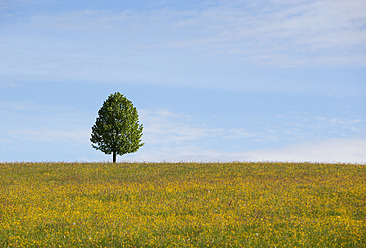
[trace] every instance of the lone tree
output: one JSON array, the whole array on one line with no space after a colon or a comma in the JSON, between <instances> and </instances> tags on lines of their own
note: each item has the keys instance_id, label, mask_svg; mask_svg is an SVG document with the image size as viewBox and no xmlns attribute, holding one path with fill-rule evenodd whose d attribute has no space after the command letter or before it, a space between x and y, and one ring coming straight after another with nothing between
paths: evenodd
<instances>
[{"instance_id":1,"label":"lone tree","mask_svg":"<svg viewBox=\"0 0 366 248\"><path fill-rule=\"evenodd\" d=\"M143 126L139 122L138 112L131 102L123 95L118 92L110 95L98 112L98 116L94 125L92 128L92 132L90 140L93 148L100 150L106 154L113 154L113 163L115 163L117 154L122 156L124 154L136 152L140 147L144 145L141 141Z\"/></svg>"}]
</instances>

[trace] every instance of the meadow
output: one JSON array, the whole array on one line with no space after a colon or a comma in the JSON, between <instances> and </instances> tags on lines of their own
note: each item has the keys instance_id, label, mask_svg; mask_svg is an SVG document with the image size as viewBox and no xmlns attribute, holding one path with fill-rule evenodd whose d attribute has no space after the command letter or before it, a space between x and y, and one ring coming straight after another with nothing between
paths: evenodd
<instances>
[{"instance_id":1,"label":"meadow","mask_svg":"<svg viewBox=\"0 0 366 248\"><path fill-rule=\"evenodd\" d=\"M247 163L41 163L0 163L0 247L366 247L366 165L351 164L289 163Z\"/></svg>"}]
</instances>

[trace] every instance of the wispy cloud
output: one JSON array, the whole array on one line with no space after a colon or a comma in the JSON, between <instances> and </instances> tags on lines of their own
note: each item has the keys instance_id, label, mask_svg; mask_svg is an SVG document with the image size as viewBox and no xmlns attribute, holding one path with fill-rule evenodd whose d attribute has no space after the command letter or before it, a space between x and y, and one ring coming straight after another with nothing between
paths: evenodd
<instances>
[{"instance_id":1,"label":"wispy cloud","mask_svg":"<svg viewBox=\"0 0 366 248\"><path fill-rule=\"evenodd\" d=\"M228 152L188 145L180 147L179 149L166 146L159 149L151 149L125 158L134 161L157 161L155 162L168 161L176 162L183 161L191 161L204 162L217 161L221 162L234 161L267 161L290 162L325 162L329 163L340 162L366 164L366 155L364 151L366 150L366 139L330 139L319 142L311 143L311 142L271 149L245 150L238 152Z\"/></svg>"},{"instance_id":2,"label":"wispy cloud","mask_svg":"<svg viewBox=\"0 0 366 248\"><path fill-rule=\"evenodd\" d=\"M185 145L189 143L197 143L204 140L211 142L217 142L230 143L230 141L242 141L249 144L261 143L262 144L279 143L283 144L309 140L313 139L320 140L332 137L343 138L353 136L361 135L365 136L366 120L362 118L340 118L321 116L310 116L295 114L288 116L278 117L278 119L273 119L268 124L264 123L262 126L246 127L235 127L215 125L199 124L197 117L184 113L175 113L165 110L146 110L141 110L141 120L144 125L144 139L146 143L165 145L173 144L177 145Z\"/></svg>"},{"instance_id":3,"label":"wispy cloud","mask_svg":"<svg viewBox=\"0 0 366 248\"><path fill-rule=\"evenodd\" d=\"M195 117L184 113L175 113L165 110L140 110L141 122L144 123L144 134L143 139L145 143L161 146L172 146L176 145L181 146L191 144L203 146L207 143L212 142L219 142L220 140L225 143L231 140L245 140L250 142L254 142L258 141L262 142L271 141L276 138L273 133L273 129L268 129L260 131L246 128L231 128L227 129L220 127L201 125L195 124Z\"/></svg>"},{"instance_id":4,"label":"wispy cloud","mask_svg":"<svg viewBox=\"0 0 366 248\"><path fill-rule=\"evenodd\" d=\"M362 0L352 2L323 0L324 1L270 1L264 2L252 1L232 6L223 4L194 13L188 18L192 21L187 23L191 28L200 30L204 35L201 40L197 40L196 45L202 49L207 49L224 54L230 53L242 56L243 59L257 63L274 64L284 66L295 66L308 64L317 65L338 65L351 64L364 66L366 61L364 51L366 40L366 6ZM191 46L193 40L186 40L186 44L179 40L181 46ZM170 43L176 46L177 43Z\"/></svg>"},{"instance_id":5,"label":"wispy cloud","mask_svg":"<svg viewBox=\"0 0 366 248\"><path fill-rule=\"evenodd\" d=\"M4 81L0 81L0 90L1 88L5 88L18 87L19 85L17 83L13 82Z\"/></svg>"},{"instance_id":6,"label":"wispy cloud","mask_svg":"<svg viewBox=\"0 0 366 248\"><path fill-rule=\"evenodd\" d=\"M71 130L59 129L43 128L38 129L28 129L12 131L8 132L8 137L13 140L32 142L34 143L41 142L51 142L56 143L60 142L65 141L80 143L89 143L90 133L90 129L77 129Z\"/></svg>"},{"instance_id":7,"label":"wispy cloud","mask_svg":"<svg viewBox=\"0 0 366 248\"><path fill-rule=\"evenodd\" d=\"M131 71L136 75L136 67L147 69L157 63L170 63L169 53L173 52L182 58L186 52L195 53L198 60L201 55L210 56L221 56L243 60L248 64L269 64L279 66L366 66L366 6L363 0L346 1L340 0L309 1L215 1L194 9L174 9L170 8L146 9L141 11L111 10L96 10L90 9L55 13L33 14L29 19L11 23L4 27L1 39L4 61L0 64L7 73L13 72L26 78L32 76L62 79L68 76L74 79L98 79L110 80L118 75L122 68L130 68L122 72L126 75ZM135 61L143 55L143 60ZM154 56L160 55L159 59Z\"/></svg>"},{"instance_id":8,"label":"wispy cloud","mask_svg":"<svg viewBox=\"0 0 366 248\"><path fill-rule=\"evenodd\" d=\"M31 113L44 114L45 116L50 115L59 115L60 119L66 115L67 115L71 118L76 116L80 116L81 112L77 108L65 105L42 104L37 103L32 100L27 100L29 101L23 100L25 101L0 101L0 111L8 111L14 114L19 114L25 112Z\"/></svg>"},{"instance_id":9,"label":"wispy cloud","mask_svg":"<svg viewBox=\"0 0 366 248\"><path fill-rule=\"evenodd\" d=\"M141 122L144 123L144 136L143 138L144 142L151 144L158 144L162 146L167 145L171 145L173 144L178 145L188 141L191 142L202 138L207 135L207 130L197 127L192 126L191 122L188 120L193 117L183 113L174 113L169 111L163 110L141 110Z\"/></svg>"},{"instance_id":10,"label":"wispy cloud","mask_svg":"<svg viewBox=\"0 0 366 248\"><path fill-rule=\"evenodd\" d=\"M244 152L242 158L252 161L294 161L301 162L305 161L316 162L345 162L365 164L366 162L366 140L364 139L356 139L331 139L320 142L299 144L293 146L274 149L265 149L261 150Z\"/></svg>"},{"instance_id":11,"label":"wispy cloud","mask_svg":"<svg viewBox=\"0 0 366 248\"><path fill-rule=\"evenodd\" d=\"M361 128L365 127L366 119L353 119L326 117L296 117L282 120L278 123L267 128L234 128L230 127L198 125L194 117L184 113L174 113L169 111L141 110L141 120L144 124L144 134L143 138L146 144L138 154L128 155L127 159L143 161L232 161L236 160L255 161L274 161L351 162L362 163L366 161L364 151L366 145L365 134Z\"/></svg>"},{"instance_id":12,"label":"wispy cloud","mask_svg":"<svg viewBox=\"0 0 366 248\"><path fill-rule=\"evenodd\" d=\"M71 142L84 143L89 142L90 130L90 126L84 126L92 120L91 115L76 108L60 105L45 104L45 105L37 103L33 101L0 101L0 113L5 117L0 124L2 129L1 138L9 142L22 144L30 142L52 142L56 144L58 141L67 140Z\"/></svg>"}]
</instances>

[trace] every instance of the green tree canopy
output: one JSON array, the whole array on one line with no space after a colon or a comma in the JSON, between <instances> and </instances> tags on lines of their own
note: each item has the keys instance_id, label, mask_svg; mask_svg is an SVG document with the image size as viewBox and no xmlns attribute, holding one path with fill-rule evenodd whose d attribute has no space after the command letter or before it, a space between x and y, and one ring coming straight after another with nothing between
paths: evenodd
<instances>
[{"instance_id":1,"label":"green tree canopy","mask_svg":"<svg viewBox=\"0 0 366 248\"><path fill-rule=\"evenodd\" d=\"M116 163L116 156L136 152L145 143L142 143L142 132L143 128L142 124L139 124L139 118L137 110L129 100L123 95L118 92L110 95L98 112L98 116L94 125L92 128L92 132L90 140L93 148L100 150L106 154L113 154L113 163Z\"/></svg>"}]
</instances>

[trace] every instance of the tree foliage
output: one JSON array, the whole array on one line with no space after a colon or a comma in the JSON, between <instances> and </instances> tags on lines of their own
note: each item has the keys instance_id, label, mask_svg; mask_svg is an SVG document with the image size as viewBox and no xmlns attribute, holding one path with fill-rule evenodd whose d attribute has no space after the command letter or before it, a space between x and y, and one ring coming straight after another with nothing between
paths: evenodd
<instances>
[{"instance_id":1,"label":"tree foliage","mask_svg":"<svg viewBox=\"0 0 366 248\"><path fill-rule=\"evenodd\" d=\"M92 128L92 132L90 140L93 148L100 150L106 154L113 154L113 162L116 162L116 155L122 155L135 152L143 145L142 140L142 132L143 128L142 124L139 124L139 118L137 110L129 100L123 95L118 92L110 95L98 112L98 116L94 125Z\"/></svg>"}]
</instances>

